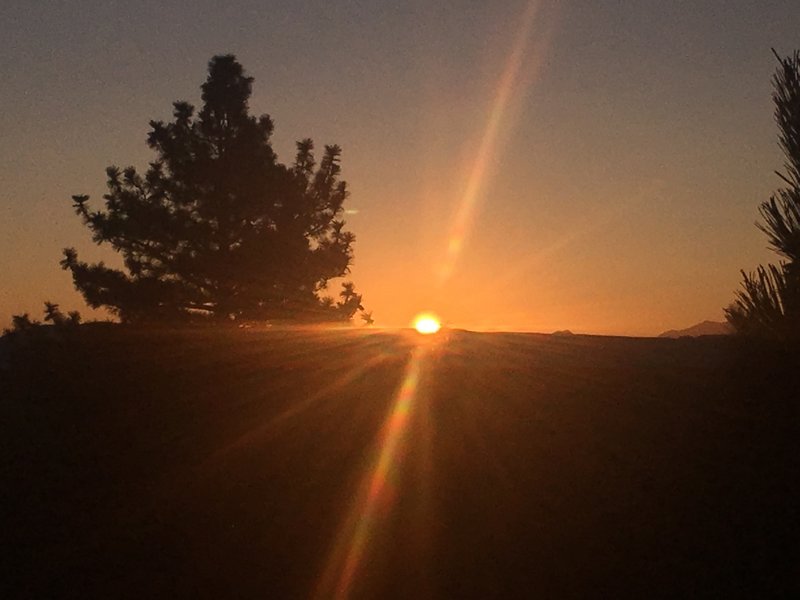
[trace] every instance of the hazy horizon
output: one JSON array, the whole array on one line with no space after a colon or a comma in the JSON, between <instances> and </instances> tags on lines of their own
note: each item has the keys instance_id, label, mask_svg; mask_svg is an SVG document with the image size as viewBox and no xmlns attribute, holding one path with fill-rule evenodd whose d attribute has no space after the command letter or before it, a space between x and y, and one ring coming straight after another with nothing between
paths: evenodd
<instances>
[{"instance_id":1,"label":"hazy horizon","mask_svg":"<svg viewBox=\"0 0 800 600\"><path fill-rule=\"evenodd\" d=\"M781 183L774 171L783 165L772 115L771 78L777 64L770 47L785 55L796 48L800 19L795 3L696 2L687 10L653 1L597 6L588 2L509 2L499 6L473 2L411 3L397 6L310 2L303 14L288 2L258 3L238 0L221 7L201 1L190 14L175 3L87 2L79 12L67 4L8 2L0 10L5 79L0 94L0 126L5 138L0 160L0 256L0 328L22 311L40 318L44 299L93 317L58 264L62 248L74 245L85 259L120 262L108 248L94 246L71 206L71 194L90 193L93 207L101 207L106 165L145 167L153 155L145 144L150 119L168 119L174 99L198 104L208 60L215 54L232 52L255 79L251 113L269 113L275 121L274 146L282 162L291 162L295 141L310 136L318 146L335 142L343 147L343 175L351 189L346 221L357 237L352 278L379 326L406 327L417 312L431 309L454 328L653 336L708 320L720 321L740 282L740 272L775 259L755 225L758 205Z\"/></svg>"}]
</instances>

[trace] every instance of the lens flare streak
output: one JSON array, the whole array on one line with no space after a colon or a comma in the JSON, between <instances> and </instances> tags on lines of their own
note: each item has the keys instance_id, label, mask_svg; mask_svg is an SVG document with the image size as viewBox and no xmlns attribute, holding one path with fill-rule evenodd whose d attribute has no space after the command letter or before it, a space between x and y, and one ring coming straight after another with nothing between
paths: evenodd
<instances>
[{"instance_id":1,"label":"lens flare streak","mask_svg":"<svg viewBox=\"0 0 800 600\"><path fill-rule=\"evenodd\" d=\"M378 531L380 513L387 511L394 490L392 479L399 467L398 456L402 451L407 437L410 420L415 402L425 347L419 346L413 350L405 371L403 380L382 431L372 469L362 484L361 498L346 522L331 556L316 597L348 598L360 565L371 539Z\"/></svg>"},{"instance_id":2,"label":"lens flare streak","mask_svg":"<svg viewBox=\"0 0 800 600\"><path fill-rule=\"evenodd\" d=\"M446 283L452 273L467 236L480 195L481 190L485 182L491 158L496 154L497 140L507 107L512 98L518 90L519 73L526 59L526 52L533 25L539 6L538 0L531 0L522 16L521 25L505 67L499 81L479 147L461 200L451 228L444 259L440 267L438 275L440 285Z\"/></svg>"},{"instance_id":3,"label":"lens flare streak","mask_svg":"<svg viewBox=\"0 0 800 600\"><path fill-rule=\"evenodd\" d=\"M378 354L369 359L362 364L351 367L346 370L329 384L306 398L302 401L292 405L271 418L258 423L250 429L243 432L237 437L218 449L205 463L221 460L234 451L262 441L272 433L277 431L289 421L302 417L319 404L332 401L336 392L351 384L364 374L386 362L387 356Z\"/></svg>"}]
</instances>

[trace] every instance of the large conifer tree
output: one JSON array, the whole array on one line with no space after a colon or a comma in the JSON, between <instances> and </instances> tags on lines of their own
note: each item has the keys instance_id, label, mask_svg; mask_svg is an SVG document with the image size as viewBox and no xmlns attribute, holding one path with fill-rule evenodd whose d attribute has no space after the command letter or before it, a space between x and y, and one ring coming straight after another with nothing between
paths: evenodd
<instances>
[{"instance_id":1,"label":"large conifer tree","mask_svg":"<svg viewBox=\"0 0 800 600\"><path fill-rule=\"evenodd\" d=\"M775 119L779 129L779 142L786 159L783 173L777 173L785 185L759 206L764 222L758 227L767 234L772 249L786 260L778 265L759 266L754 274L743 273L743 289L737 293L736 301L726 311L727 318L739 333L784 341L800 342L800 54L796 50L793 55L785 58L778 56L779 66L773 80L774 88Z\"/></svg>"},{"instance_id":2,"label":"large conifer tree","mask_svg":"<svg viewBox=\"0 0 800 600\"><path fill-rule=\"evenodd\" d=\"M329 280L349 273L354 235L344 230L343 203L348 194L345 182L340 180L340 147L326 145L323 157L317 166L310 138L297 143L295 163L288 167L279 163L269 140L274 126L269 116L251 117L247 109L253 80L232 55L212 57L207 80L202 86L202 107L198 114L190 103L175 102L172 123L153 121L147 142L157 155L143 176L133 168L109 167L105 210L90 211L87 195L73 196L75 208L98 244L107 243L123 257L127 272L80 261L74 249L65 249L62 266L71 272L75 285L91 307L106 307L125 321L184 318L199 314L220 318L315 320L347 320L360 308L360 297L349 282L344 285L338 302L322 295Z\"/></svg>"}]
</instances>

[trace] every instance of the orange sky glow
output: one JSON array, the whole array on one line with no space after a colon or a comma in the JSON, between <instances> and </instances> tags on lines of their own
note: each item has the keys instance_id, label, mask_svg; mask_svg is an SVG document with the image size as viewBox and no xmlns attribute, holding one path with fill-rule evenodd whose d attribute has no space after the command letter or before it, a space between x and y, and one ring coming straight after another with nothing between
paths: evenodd
<instances>
[{"instance_id":1,"label":"orange sky glow","mask_svg":"<svg viewBox=\"0 0 800 600\"><path fill-rule=\"evenodd\" d=\"M774 259L755 225L758 204L781 184L773 172L781 166L770 100L773 59L769 46L788 53L800 24L796 11L720 10L702 2L690 16L652 1L626 10L583 2L558 3L528 0L495 6L438 6L413 1L405 8L330 7L321 3L315 15L302 20L288 9L260 20L245 2L225 17L228 27L216 27L217 16L203 10L190 31L177 31L171 41L185 51L178 57L166 41L147 48L136 43L138 29L167 31L183 17L154 3L138 12L122 35L111 25L98 25L97 38L87 42L70 14L55 15L20 4L4 37L19 53L0 98L7 110L0 123L6 137L0 167L0 327L25 310L38 317L45 299L93 317L58 264L62 247L75 246L84 258L120 263L108 248L94 246L71 208L70 194L88 193L97 207L104 191L104 168L109 164L144 166L152 156L144 144L148 120L168 117L173 99L198 103L207 60L217 52L234 52L255 81L251 112L271 114L277 126L272 140L282 161L291 160L294 141L310 135L318 145L338 142L343 148L343 174L351 189L346 221L357 237L351 277L379 327L407 327L421 311L435 312L446 326L479 330L550 331L561 329L598 334L653 335L708 319L719 320L740 282L740 271ZM51 48L62 27L74 32Z\"/></svg>"}]
</instances>

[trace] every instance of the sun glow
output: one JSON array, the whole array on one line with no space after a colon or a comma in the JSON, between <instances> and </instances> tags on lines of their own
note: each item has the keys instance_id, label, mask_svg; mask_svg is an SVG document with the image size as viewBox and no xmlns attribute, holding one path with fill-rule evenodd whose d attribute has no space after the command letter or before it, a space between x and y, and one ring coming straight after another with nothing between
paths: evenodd
<instances>
[{"instance_id":1,"label":"sun glow","mask_svg":"<svg viewBox=\"0 0 800 600\"><path fill-rule=\"evenodd\" d=\"M415 318L414 323L414 327L420 334L427 335L433 334L439 331L441 327L441 324L437 316L430 313L422 313Z\"/></svg>"}]
</instances>

